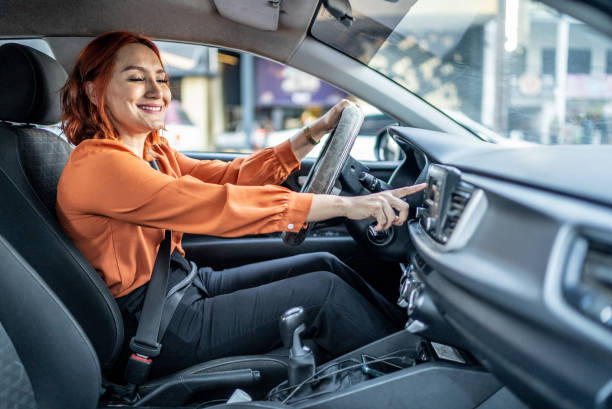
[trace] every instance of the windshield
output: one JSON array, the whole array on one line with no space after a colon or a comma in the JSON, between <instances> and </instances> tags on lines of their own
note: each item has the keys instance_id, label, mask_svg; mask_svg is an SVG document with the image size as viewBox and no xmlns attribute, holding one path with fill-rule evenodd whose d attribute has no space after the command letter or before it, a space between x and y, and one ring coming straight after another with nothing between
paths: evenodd
<instances>
[{"instance_id":1,"label":"windshield","mask_svg":"<svg viewBox=\"0 0 612 409\"><path fill-rule=\"evenodd\" d=\"M325 8L321 8L311 31L314 37L336 48L376 70L443 111L473 131L488 139L549 144L603 144L612 141L612 40L581 22L538 2L529 0L400 0L393 2L386 0L350 0L354 21L350 28L336 20Z\"/></svg>"}]
</instances>

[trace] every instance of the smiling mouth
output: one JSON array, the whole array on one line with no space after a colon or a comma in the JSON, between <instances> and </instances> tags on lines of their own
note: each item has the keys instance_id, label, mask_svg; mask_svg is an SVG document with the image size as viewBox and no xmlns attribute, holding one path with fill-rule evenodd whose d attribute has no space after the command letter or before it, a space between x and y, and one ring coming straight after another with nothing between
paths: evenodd
<instances>
[{"instance_id":1,"label":"smiling mouth","mask_svg":"<svg viewBox=\"0 0 612 409\"><path fill-rule=\"evenodd\" d=\"M145 111L152 112L161 112L162 110L162 106L146 105L137 105L140 109Z\"/></svg>"}]
</instances>

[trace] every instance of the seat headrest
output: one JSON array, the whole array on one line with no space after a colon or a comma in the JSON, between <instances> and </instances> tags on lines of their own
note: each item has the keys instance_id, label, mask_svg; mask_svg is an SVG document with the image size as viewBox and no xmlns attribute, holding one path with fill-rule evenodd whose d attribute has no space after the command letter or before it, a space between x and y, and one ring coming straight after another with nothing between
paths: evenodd
<instances>
[{"instance_id":1,"label":"seat headrest","mask_svg":"<svg viewBox=\"0 0 612 409\"><path fill-rule=\"evenodd\" d=\"M30 47L14 43L9 43L0 46L0 97L0 120L13 122L46 125L59 122L61 117L61 110L59 92L67 80L67 74L61 65L52 58Z\"/></svg>"}]
</instances>

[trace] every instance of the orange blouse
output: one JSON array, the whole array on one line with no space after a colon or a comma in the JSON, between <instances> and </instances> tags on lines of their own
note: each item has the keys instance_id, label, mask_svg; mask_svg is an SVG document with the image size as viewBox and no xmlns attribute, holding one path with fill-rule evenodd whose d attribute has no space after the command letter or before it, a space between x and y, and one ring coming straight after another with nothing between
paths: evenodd
<instances>
[{"instance_id":1,"label":"orange blouse","mask_svg":"<svg viewBox=\"0 0 612 409\"><path fill-rule=\"evenodd\" d=\"M119 142L101 139L90 139L82 142L72 152L60 179L57 191L57 215L64 230L105 281L114 297L121 297L149 281L159 246L167 229L173 229L173 248L184 254L181 244L182 232L229 237L283 231L297 232L303 227L312 202L312 195L299 193L274 185L282 182L300 164L289 142L229 162L192 159L171 148L165 139L153 151L158 157L159 172Z\"/></svg>"}]
</instances>

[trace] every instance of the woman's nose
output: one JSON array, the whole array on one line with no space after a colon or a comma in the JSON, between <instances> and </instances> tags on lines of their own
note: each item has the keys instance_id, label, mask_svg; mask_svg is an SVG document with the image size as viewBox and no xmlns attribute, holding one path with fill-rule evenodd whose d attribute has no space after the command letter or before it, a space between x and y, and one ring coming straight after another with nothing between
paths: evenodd
<instances>
[{"instance_id":1,"label":"woman's nose","mask_svg":"<svg viewBox=\"0 0 612 409\"><path fill-rule=\"evenodd\" d=\"M147 82L146 96L153 98L161 98L162 94L162 89L161 84L158 83L157 80L153 79L149 79Z\"/></svg>"}]
</instances>

